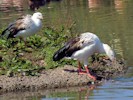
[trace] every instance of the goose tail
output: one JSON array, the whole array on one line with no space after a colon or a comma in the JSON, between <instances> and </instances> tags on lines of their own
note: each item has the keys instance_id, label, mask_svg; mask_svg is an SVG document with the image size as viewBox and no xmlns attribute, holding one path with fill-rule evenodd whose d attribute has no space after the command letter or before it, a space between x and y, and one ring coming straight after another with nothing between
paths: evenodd
<instances>
[{"instance_id":1,"label":"goose tail","mask_svg":"<svg viewBox=\"0 0 133 100\"><path fill-rule=\"evenodd\" d=\"M58 61L65 57L66 57L66 51L67 51L69 47L67 46L65 46L63 47L56 52L55 53L53 57L53 61Z\"/></svg>"},{"instance_id":2,"label":"goose tail","mask_svg":"<svg viewBox=\"0 0 133 100\"><path fill-rule=\"evenodd\" d=\"M8 36L12 33L10 32L13 31L13 27L14 23L10 24L4 31L3 30L1 36L7 35L5 36L8 38L10 37Z\"/></svg>"},{"instance_id":3,"label":"goose tail","mask_svg":"<svg viewBox=\"0 0 133 100\"><path fill-rule=\"evenodd\" d=\"M3 30L1 36L5 35L5 34L8 29L7 27L4 31Z\"/></svg>"}]
</instances>

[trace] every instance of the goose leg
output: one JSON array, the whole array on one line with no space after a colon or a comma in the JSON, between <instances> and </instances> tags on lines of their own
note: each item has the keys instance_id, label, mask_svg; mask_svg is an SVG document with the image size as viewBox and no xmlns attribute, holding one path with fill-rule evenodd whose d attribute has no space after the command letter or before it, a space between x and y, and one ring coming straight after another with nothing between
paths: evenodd
<instances>
[{"instance_id":1,"label":"goose leg","mask_svg":"<svg viewBox=\"0 0 133 100\"><path fill-rule=\"evenodd\" d=\"M90 74L90 70L89 72L88 66L85 66L86 71L88 76L95 81L96 79L96 77Z\"/></svg>"},{"instance_id":2,"label":"goose leg","mask_svg":"<svg viewBox=\"0 0 133 100\"><path fill-rule=\"evenodd\" d=\"M80 61L78 61L78 70L79 74L87 74L85 73L87 72L82 70Z\"/></svg>"}]
</instances>

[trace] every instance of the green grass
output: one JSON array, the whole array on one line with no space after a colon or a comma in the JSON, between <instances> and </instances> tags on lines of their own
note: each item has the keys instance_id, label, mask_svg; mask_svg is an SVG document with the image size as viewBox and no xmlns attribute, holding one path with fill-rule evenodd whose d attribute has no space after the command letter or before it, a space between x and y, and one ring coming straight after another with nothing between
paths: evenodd
<instances>
[{"instance_id":1,"label":"green grass","mask_svg":"<svg viewBox=\"0 0 133 100\"><path fill-rule=\"evenodd\" d=\"M52 28L46 28L40 32L42 34L37 34L33 36L27 38L27 44L26 44L18 38L7 39L2 37L0 37L0 75L6 75L10 76L19 75L39 75L40 71L43 69L48 69L55 68L61 66L62 66L65 64L74 64L72 61L68 60L64 60L56 62L55 63L52 59L54 52L58 50L59 48L63 46L63 45L68 39L72 37L71 30L72 29L66 29L63 27L62 26L59 30ZM0 30L0 35L2 31L3 30Z\"/></svg>"}]
</instances>

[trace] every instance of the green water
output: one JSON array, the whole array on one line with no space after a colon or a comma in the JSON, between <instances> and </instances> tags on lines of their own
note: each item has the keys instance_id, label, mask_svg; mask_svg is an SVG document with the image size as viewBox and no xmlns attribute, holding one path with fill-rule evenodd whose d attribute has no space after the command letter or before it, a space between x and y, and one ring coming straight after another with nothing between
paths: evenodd
<instances>
[{"instance_id":1,"label":"green water","mask_svg":"<svg viewBox=\"0 0 133 100\"><path fill-rule=\"evenodd\" d=\"M70 28L72 25L72 31L74 36L76 36L76 34L79 34L87 31L92 32L96 34L100 37L103 42L109 44L115 51L118 59L119 58L124 58L126 61L128 66L133 66L133 43L133 8L133 0L62 0L58 2L51 2L42 7L40 7L38 11L42 12L44 16L44 20L43 23L44 27L49 26L58 29L62 27L62 25L66 28ZM70 90L66 89L56 90L54 91L50 90L42 92L33 93L28 93L29 95L16 96L16 94L9 96L10 98L9 98L3 95L1 96L0 97L5 98L1 100L9 100L13 98L12 100L132 100L133 98L133 82L132 75L133 69L131 68L129 73L125 77L127 78L122 78L116 79L112 82L113 81L106 82L100 86L95 87L94 89L90 89L90 87L86 88L78 87L76 89L72 89L72 87ZM26 2L25 2L21 4L24 5L23 9L22 11L18 11L13 8L6 12L1 10L0 13L0 27L5 27L10 22L16 19L19 15L27 13L33 13L33 11L27 10L28 6ZM1 3L0 1L0 5L1 7Z\"/></svg>"}]
</instances>

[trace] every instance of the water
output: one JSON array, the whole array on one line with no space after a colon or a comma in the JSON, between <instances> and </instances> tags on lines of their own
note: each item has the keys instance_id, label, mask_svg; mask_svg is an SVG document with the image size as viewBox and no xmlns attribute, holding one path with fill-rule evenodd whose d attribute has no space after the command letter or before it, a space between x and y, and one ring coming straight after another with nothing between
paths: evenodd
<instances>
[{"instance_id":1,"label":"water","mask_svg":"<svg viewBox=\"0 0 133 100\"><path fill-rule=\"evenodd\" d=\"M132 100L133 98L133 86L132 88L133 82L133 78L128 78L130 79L125 79L115 80L115 82L111 83L113 82L108 82L104 84L102 85L104 86L100 86L97 88L98 90L99 91L95 90L94 91L94 96L91 96L90 99L99 100L105 100L103 99L108 100L126 100L124 99L128 100Z\"/></svg>"},{"instance_id":2,"label":"water","mask_svg":"<svg viewBox=\"0 0 133 100\"><path fill-rule=\"evenodd\" d=\"M132 54L133 48L133 44L132 46L133 38L133 34L132 36L133 30L133 0L61 0L58 2L50 2L46 4L46 5L39 8L40 9L37 10L42 12L44 16L44 23L43 21L44 26L51 26L58 29L62 27L62 25L66 28L71 28L72 25L72 29L73 33L76 33L74 35L87 31L95 33L106 43L107 43L113 47L115 51L118 58L122 57L127 61L127 65L129 66L133 66L133 52ZM48 90L33 92L29 92L25 94L23 93L15 93L5 94L9 96L2 95L0 96L0 100L126 100L133 100L133 77L132 79L133 73L133 68L131 67L128 74L123 77L119 78L113 79L113 81L109 81L105 82L99 86L83 87L77 87L68 89ZM19 0L14 0L15 1L17 1L20 6L16 6L15 7L13 3L11 3L10 7L5 7L3 11L3 6L2 6L4 1L13 1L13 0L1 0L0 3L0 28L5 27L10 22L22 14L29 13L33 13L33 11L29 10L28 4L27 0L21 3L20 2Z\"/></svg>"},{"instance_id":3,"label":"water","mask_svg":"<svg viewBox=\"0 0 133 100\"><path fill-rule=\"evenodd\" d=\"M133 78L131 77L125 78L121 77L113 80L103 82L102 85L97 86L91 85L92 86L77 87L73 87L61 89L49 90L43 90L31 92L24 92L10 93L4 94L0 96L0 100L133 100Z\"/></svg>"}]
</instances>

